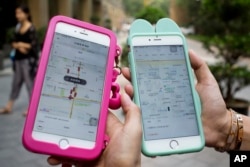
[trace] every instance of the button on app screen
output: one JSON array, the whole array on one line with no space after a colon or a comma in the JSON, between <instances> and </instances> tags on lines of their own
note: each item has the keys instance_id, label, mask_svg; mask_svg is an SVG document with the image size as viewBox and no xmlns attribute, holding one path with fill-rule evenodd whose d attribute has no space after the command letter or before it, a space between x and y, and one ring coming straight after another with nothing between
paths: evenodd
<instances>
[{"instance_id":1,"label":"button on app screen","mask_svg":"<svg viewBox=\"0 0 250 167\"><path fill-rule=\"evenodd\" d=\"M166 46L161 45L161 46L134 46L134 52L136 63L137 79L139 91L141 108L142 112L144 130L145 140L153 140L180 137L193 136L198 135L198 128L193 100L184 53L184 48L180 45L174 45Z\"/></svg>"},{"instance_id":2,"label":"button on app screen","mask_svg":"<svg viewBox=\"0 0 250 167\"><path fill-rule=\"evenodd\" d=\"M101 101L103 89L103 85L105 74L105 69L108 52L108 48L109 47L87 41L64 35L56 32L55 34L47 67L38 108L37 116L35 122L34 131L74 138L91 141L95 141Z\"/></svg>"}]
</instances>

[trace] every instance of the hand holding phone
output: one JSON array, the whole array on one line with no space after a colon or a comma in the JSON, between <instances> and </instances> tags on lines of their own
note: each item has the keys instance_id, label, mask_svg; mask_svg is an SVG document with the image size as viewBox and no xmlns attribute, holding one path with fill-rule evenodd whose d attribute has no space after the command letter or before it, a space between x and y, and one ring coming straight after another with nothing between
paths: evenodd
<instances>
[{"instance_id":1,"label":"hand holding phone","mask_svg":"<svg viewBox=\"0 0 250 167\"><path fill-rule=\"evenodd\" d=\"M97 157L101 152L105 145L105 128L110 96L111 87L115 89L112 84L114 60L117 53L117 46L115 34L107 29L70 18L62 16L55 16L50 22L47 32L37 75L26 121L23 136L23 143L26 148L34 152L66 157L77 159L92 159Z\"/></svg>"},{"instance_id":2,"label":"hand holding phone","mask_svg":"<svg viewBox=\"0 0 250 167\"><path fill-rule=\"evenodd\" d=\"M179 30L178 26L170 19L163 19L158 22L155 29L144 20L137 20L132 24L129 39L130 51L129 58L132 80L134 87L134 102L140 107L142 115L143 138L142 147L142 151L145 155L152 156L191 152L201 150L204 146L204 139L200 115L199 107L193 82L193 76L187 52L185 39ZM166 26L161 23L166 23Z\"/></svg>"},{"instance_id":3,"label":"hand holding phone","mask_svg":"<svg viewBox=\"0 0 250 167\"><path fill-rule=\"evenodd\" d=\"M121 96L122 110L124 114L125 118L124 122L120 121L111 111L108 115L107 128L107 135L110 136L110 140L106 148L98 159L94 159L93 161L77 161L73 159L64 158L60 157L52 157L54 156L48 158L48 163L51 165L57 165L63 163L71 164L75 166L83 166L92 167L97 166L114 167L130 167L141 166L141 151L140 147L141 143L141 136L142 132L141 125L140 121L141 117L139 108L131 101L131 97L128 96L132 94L132 89L131 85L125 85L125 92Z\"/></svg>"}]
</instances>

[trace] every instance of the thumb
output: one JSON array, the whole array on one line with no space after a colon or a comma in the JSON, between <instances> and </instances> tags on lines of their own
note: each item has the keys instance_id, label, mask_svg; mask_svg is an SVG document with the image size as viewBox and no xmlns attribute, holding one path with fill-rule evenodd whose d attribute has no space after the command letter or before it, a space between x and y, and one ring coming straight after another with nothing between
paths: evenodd
<instances>
[{"instance_id":1,"label":"thumb","mask_svg":"<svg viewBox=\"0 0 250 167\"><path fill-rule=\"evenodd\" d=\"M121 103L123 110L125 114L125 124L124 126L130 130L132 130L137 133L140 134L142 133L141 120L141 115L139 107L133 102L132 101L130 97L129 97L127 93L123 93L121 96Z\"/></svg>"},{"instance_id":2,"label":"thumb","mask_svg":"<svg viewBox=\"0 0 250 167\"><path fill-rule=\"evenodd\" d=\"M189 54L191 65L194 70L196 77L198 81L198 83L206 83L215 82L215 80L206 63L204 60L197 56L193 50L191 50L190 49Z\"/></svg>"}]
</instances>

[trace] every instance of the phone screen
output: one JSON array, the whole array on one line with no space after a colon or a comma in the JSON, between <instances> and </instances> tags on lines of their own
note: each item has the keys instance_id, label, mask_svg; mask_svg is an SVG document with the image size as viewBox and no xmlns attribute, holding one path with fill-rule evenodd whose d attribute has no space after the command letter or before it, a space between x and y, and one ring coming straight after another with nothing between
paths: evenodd
<instances>
[{"instance_id":1,"label":"phone screen","mask_svg":"<svg viewBox=\"0 0 250 167\"><path fill-rule=\"evenodd\" d=\"M56 32L54 35L53 40L42 89L35 122L33 131L73 138L90 141L96 141L96 136L102 97L106 66L109 47L107 46L95 43Z\"/></svg>"},{"instance_id":2,"label":"phone screen","mask_svg":"<svg viewBox=\"0 0 250 167\"><path fill-rule=\"evenodd\" d=\"M173 138L193 136L199 135L198 125L190 83L183 45L155 45L151 46L133 46L133 53L135 58L137 78L139 92L139 96L142 114L143 122L144 136L145 140L155 140Z\"/></svg>"}]
</instances>

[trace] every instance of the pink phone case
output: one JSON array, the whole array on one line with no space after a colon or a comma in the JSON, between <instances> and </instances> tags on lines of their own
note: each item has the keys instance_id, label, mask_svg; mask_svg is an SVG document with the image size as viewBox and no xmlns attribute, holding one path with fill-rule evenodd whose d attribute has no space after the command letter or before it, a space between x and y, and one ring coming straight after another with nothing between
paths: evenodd
<instances>
[{"instance_id":1,"label":"pink phone case","mask_svg":"<svg viewBox=\"0 0 250 167\"><path fill-rule=\"evenodd\" d=\"M118 72L114 68L115 57L116 57L118 52L120 52L120 48L117 45L115 34L111 31L105 28L94 25L63 16L55 16L50 21L46 36L39 66L33 90L33 92L29 107L25 125L23 133L23 144L25 148L33 152L51 155L60 156L77 159L81 159L88 160L96 158L100 154L106 143L107 137L105 134L106 123L108 111L108 107L115 109L120 107L119 85L114 83ZM53 38L55 29L55 27L58 22L63 22L87 29L100 33L105 34L110 37L110 44L105 76L103 93L97 131L96 142L94 149L84 149L80 148L70 147L64 150L60 149L58 145L44 142L37 141L32 138L32 132L35 120L43 82L47 65ZM113 95L110 100L110 94L111 90Z\"/></svg>"}]
</instances>

